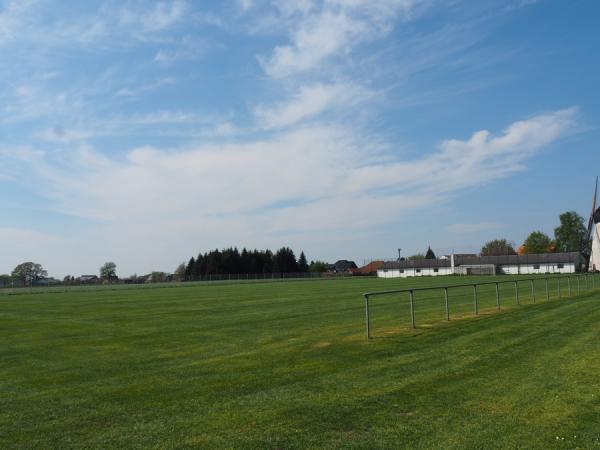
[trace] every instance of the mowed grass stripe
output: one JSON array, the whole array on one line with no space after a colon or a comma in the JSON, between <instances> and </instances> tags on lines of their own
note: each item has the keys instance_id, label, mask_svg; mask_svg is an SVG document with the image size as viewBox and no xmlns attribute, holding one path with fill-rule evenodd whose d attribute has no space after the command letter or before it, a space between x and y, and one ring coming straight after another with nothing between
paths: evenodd
<instances>
[{"instance_id":1,"label":"mowed grass stripe","mask_svg":"<svg viewBox=\"0 0 600 450\"><path fill-rule=\"evenodd\" d=\"M59 447L118 448L223 447L256 448L406 448L591 447L598 445L598 374L600 354L597 343L600 298L595 294L568 300L545 302L470 319L444 323L436 297L419 304L424 326L412 332L409 316L397 316L397 303L389 303L390 327L398 330L368 342L364 337L364 307L360 292L407 285L407 281L360 279L304 283L204 286L180 288L12 296L0 299L0 444L1 448ZM456 299L467 311L471 301ZM489 293L482 293L482 301L489 307Z\"/></svg>"}]
</instances>

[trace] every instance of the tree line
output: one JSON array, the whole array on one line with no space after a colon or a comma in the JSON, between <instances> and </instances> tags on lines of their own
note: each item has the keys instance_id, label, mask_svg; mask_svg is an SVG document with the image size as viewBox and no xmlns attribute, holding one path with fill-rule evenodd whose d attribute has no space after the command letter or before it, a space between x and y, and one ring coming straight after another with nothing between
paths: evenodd
<instances>
[{"instance_id":1,"label":"tree line","mask_svg":"<svg viewBox=\"0 0 600 450\"><path fill-rule=\"evenodd\" d=\"M537 230L530 233L521 246L514 248L514 244L505 239L496 239L488 242L481 248L481 256L492 256L526 254L578 252L589 255L591 248L591 241L588 237L587 229L583 217L573 211L568 211L559 216L560 225L554 229L554 239L541 231Z\"/></svg>"},{"instance_id":2,"label":"tree line","mask_svg":"<svg viewBox=\"0 0 600 450\"><path fill-rule=\"evenodd\" d=\"M205 253L201 253L196 257L191 257L187 263L181 263L174 272L174 279L180 281L189 281L198 280L211 275L285 273L298 273L311 271L320 272L327 270L327 264L319 261L313 261L309 264L303 250L297 259L293 250L288 247L282 247L274 253L269 250L248 250L244 247L241 252L236 247L221 250L217 249Z\"/></svg>"},{"instance_id":3,"label":"tree line","mask_svg":"<svg viewBox=\"0 0 600 450\"><path fill-rule=\"evenodd\" d=\"M282 247L274 253L269 250L253 250L230 248L202 253L177 267L173 276L162 272L155 272L145 277L131 277L130 281L135 282L137 278L154 282L163 282L172 279L179 281L199 280L212 275L277 273L326 272L330 266L324 261L312 261L308 263L303 251L297 259L290 247ZM554 229L554 239L539 230L531 232L521 246L517 247L506 239L495 239L485 243L480 250L481 256L491 256L561 252L580 252L589 256L591 245L584 219L575 211L569 211L559 215L560 225ZM26 262L17 265L10 275L0 275L0 287L13 285L30 286L43 280L61 282L47 278L47 272L39 263ZM95 282L112 282L118 280L115 263L107 262L99 270L100 277ZM425 253L409 256L408 260L435 259L436 255L429 247ZM83 280L67 275L62 282L63 284L78 283Z\"/></svg>"},{"instance_id":4,"label":"tree line","mask_svg":"<svg viewBox=\"0 0 600 450\"><path fill-rule=\"evenodd\" d=\"M588 256L591 250L591 241L588 236L585 220L577 212L569 211L559 215L559 225L554 230L554 239L539 230L531 232L520 246L518 246L504 238L491 240L485 243L480 250L480 256L497 256L530 254L578 252ZM418 253L405 258L409 260L437 259L433 250L429 247L425 253Z\"/></svg>"}]
</instances>

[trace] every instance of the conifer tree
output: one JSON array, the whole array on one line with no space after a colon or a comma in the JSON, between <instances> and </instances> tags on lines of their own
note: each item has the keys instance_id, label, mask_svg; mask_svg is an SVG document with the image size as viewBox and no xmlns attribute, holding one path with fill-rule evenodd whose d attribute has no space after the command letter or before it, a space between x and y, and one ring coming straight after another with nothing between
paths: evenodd
<instances>
[{"instance_id":1,"label":"conifer tree","mask_svg":"<svg viewBox=\"0 0 600 450\"><path fill-rule=\"evenodd\" d=\"M299 258L298 261L298 267L300 272L307 272L309 267L308 264L306 257L303 251L302 250Z\"/></svg>"}]
</instances>

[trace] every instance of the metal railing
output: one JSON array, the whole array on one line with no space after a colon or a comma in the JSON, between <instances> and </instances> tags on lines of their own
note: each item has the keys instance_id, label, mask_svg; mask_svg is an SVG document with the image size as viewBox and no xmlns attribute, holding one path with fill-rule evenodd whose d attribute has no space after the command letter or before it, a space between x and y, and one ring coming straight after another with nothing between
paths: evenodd
<instances>
[{"instance_id":1,"label":"metal railing","mask_svg":"<svg viewBox=\"0 0 600 450\"><path fill-rule=\"evenodd\" d=\"M349 273L320 273L304 272L306 273L248 274L214 275L202 277L202 279L186 281L142 282L126 282L122 280L107 284L99 283L69 282L60 282L47 285L21 286L0 285L0 295L35 294L67 292L94 291L139 289L172 288L214 285L252 284L283 282L303 282L331 280L351 279L356 276Z\"/></svg>"},{"instance_id":2,"label":"metal railing","mask_svg":"<svg viewBox=\"0 0 600 450\"><path fill-rule=\"evenodd\" d=\"M457 288L473 288L473 310L475 315L479 314L478 288L482 286L495 286L495 298L497 311L501 311L501 304L500 285L514 284L514 297L517 307L521 305L520 301L519 288L525 283L530 283L532 304L535 304L538 292L535 286L536 282L544 281L544 287L543 291L546 301L550 301L551 296L548 283L549 280L557 280L557 299L563 299L561 280L566 280L568 293L568 298L573 297L573 292L576 288L576 295L581 294L581 279L585 279L585 289L589 291L600 287L600 274L596 273L568 275L549 277L541 277L521 279L514 279L503 281L490 281L477 283L457 284L416 288L409 288L385 291L368 292L364 294L365 308L366 330L367 339L371 339L371 328L369 312L369 299L378 296L402 294L408 293L410 309L411 327L416 329L415 306L415 292L443 290L444 298L445 321L450 321L449 290ZM573 283L576 279L576 287Z\"/></svg>"}]
</instances>

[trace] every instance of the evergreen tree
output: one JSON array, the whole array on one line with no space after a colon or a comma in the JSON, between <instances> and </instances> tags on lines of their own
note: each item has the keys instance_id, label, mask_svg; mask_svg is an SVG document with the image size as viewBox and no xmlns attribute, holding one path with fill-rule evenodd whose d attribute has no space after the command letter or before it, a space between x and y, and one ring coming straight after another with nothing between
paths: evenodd
<instances>
[{"instance_id":1,"label":"evergreen tree","mask_svg":"<svg viewBox=\"0 0 600 450\"><path fill-rule=\"evenodd\" d=\"M309 267L307 261L306 257L303 251L302 250L299 258L298 261L298 267L300 272L307 272Z\"/></svg>"},{"instance_id":2,"label":"evergreen tree","mask_svg":"<svg viewBox=\"0 0 600 450\"><path fill-rule=\"evenodd\" d=\"M293 251L287 247L281 247L277 252L274 257L274 267L276 270L276 272L283 273L290 273L299 271L298 264Z\"/></svg>"},{"instance_id":3,"label":"evergreen tree","mask_svg":"<svg viewBox=\"0 0 600 450\"><path fill-rule=\"evenodd\" d=\"M428 245L428 249L425 255L425 259L436 259L436 256L432 249Z\"/></svg>"},{"instance_id":4,"label":"evergreen tree","mask_svg":"<svg viewBox=\"0 0 600 450\"><path fill-rule=\"evenodd\" d=\"M185 274L185 280L190 282L193 278L194 273L195 269L195 258L191 257L186 267Z\"/></svg>"}]
</instances>

